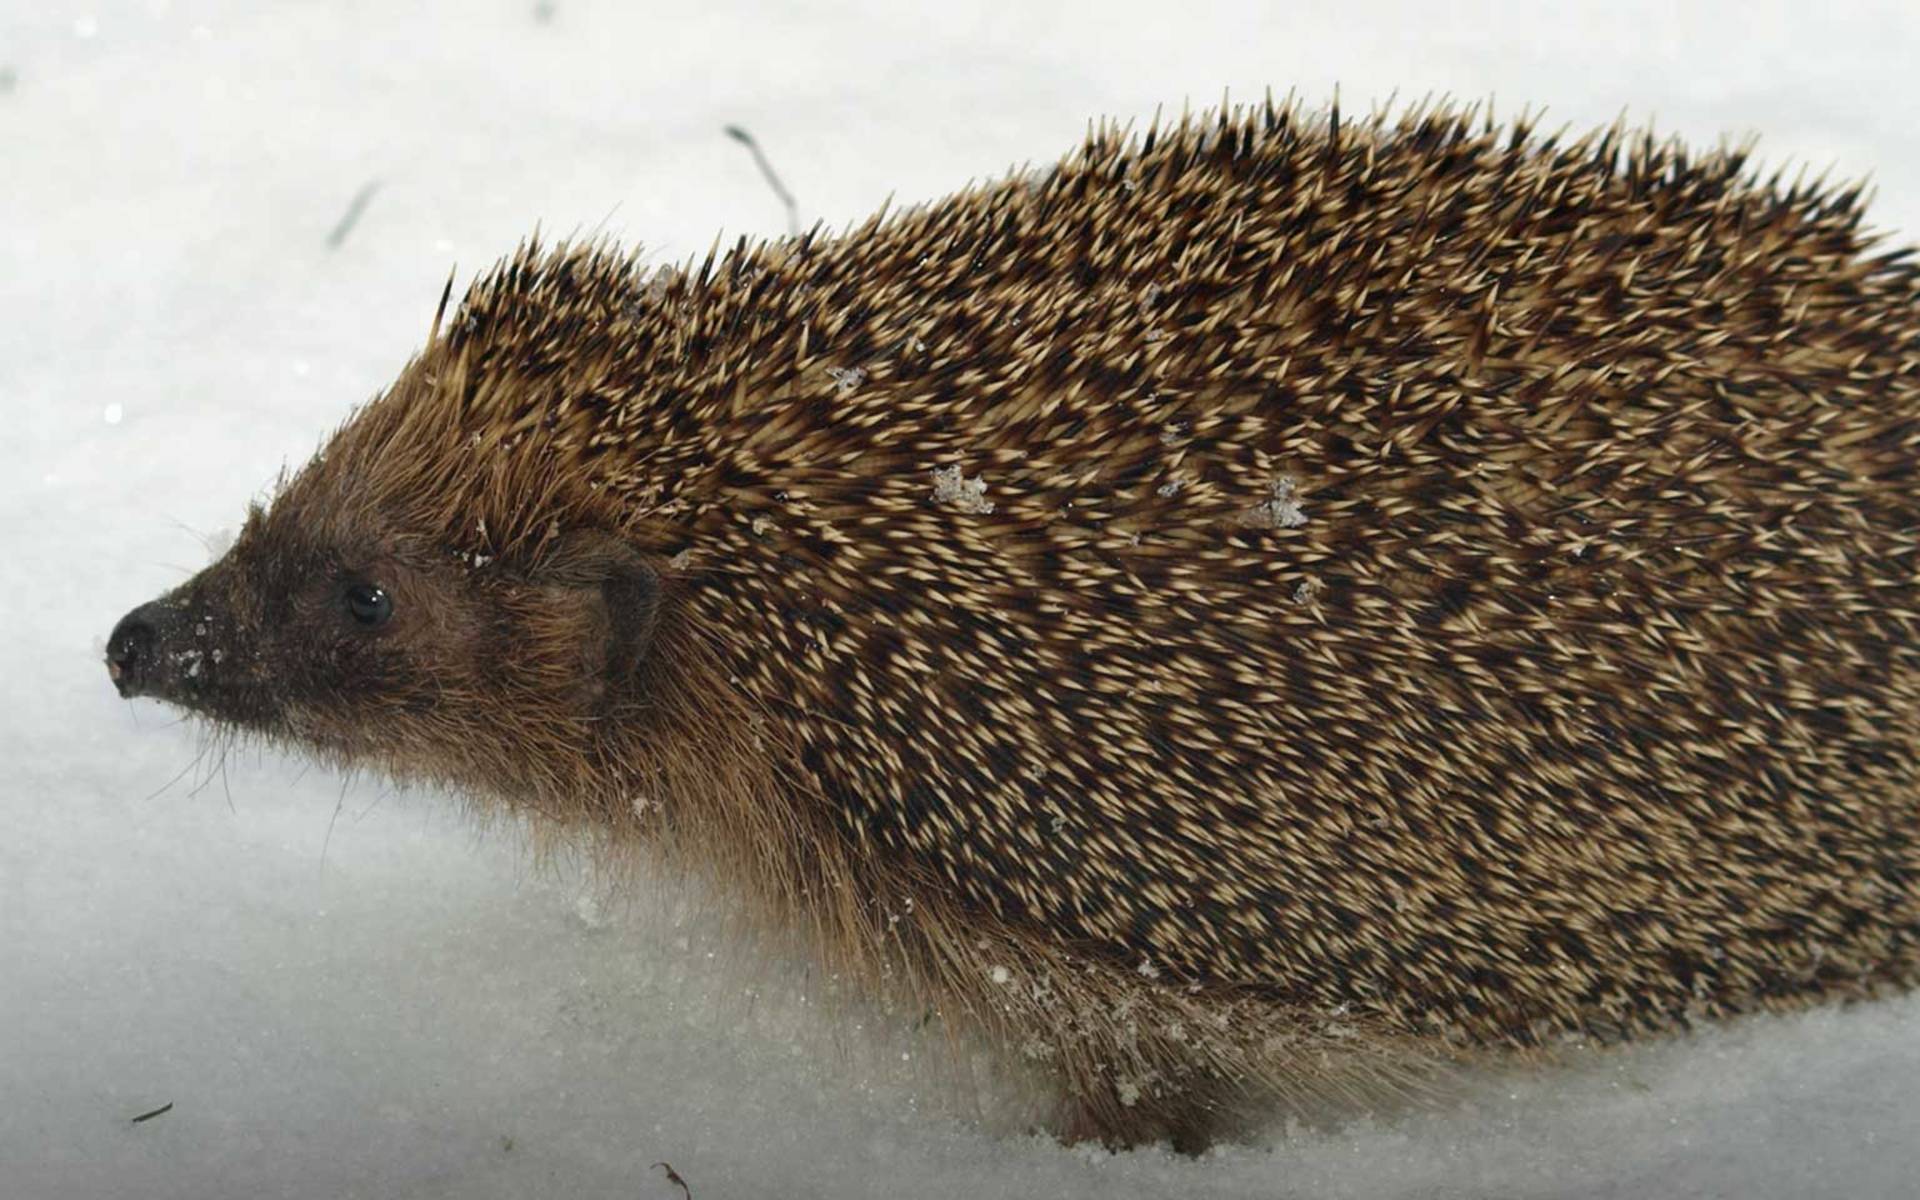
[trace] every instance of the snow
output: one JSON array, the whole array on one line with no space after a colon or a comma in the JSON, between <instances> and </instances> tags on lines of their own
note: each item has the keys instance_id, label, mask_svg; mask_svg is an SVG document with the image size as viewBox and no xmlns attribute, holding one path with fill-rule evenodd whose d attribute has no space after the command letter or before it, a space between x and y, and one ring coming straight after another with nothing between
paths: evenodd
<instances>
[{"instance_id":1,"label":"snow","mask_svg":"<svg viewBox=\"0 0 1920 1200\"><path fill-rule=\"evenodd\" d=\"M935 468L932 472L934 483L933 502L948 506L959 512L973 514L991 513L994 508L993 502L985 498L987 484L982 477L967 478L964 474L958 464L942 468Z\"/></svg>"},{"instance_id":2,"label":"snow","mask_svg":"<svg viewBox=\"0 0 1920 1200\"><path fill-rule=\"evenodd\" d=\"M511 829L476 830L455 804L244 748L207 755L167 709L113 697L100 640L120 615L206 561L202 543L383 383L424 336L451 264L466 278L530 232L602 231L675 260L742 233L781 233L787 213L727 124L748 128L811 220L839 225L1067 150L1095 114L1137 117L1273 87L1362 109L1397 89L1533 105L1577 126L1646 116L1701 143L1758 130L1768 159L1876 177L1880 226L1920 230L1919 11L1909 4L1165 4L680 3L295 4L291 2L9 3L0 26L0 531L7 557L0 758L0 1198L679 1196L664 1161L703 1199L759 1196L1366 1197L1913 1196L1920 1183L1920 998L1738 1022L1693 1036L1474 1083L1456 1104L1324 1129L1280 1129L1196 1161L1065 1148L1019 1133L1022 1093L1006 1082L954 1083L915 1024L849 1007L803 962L741 944L720 909L663 880L608 894L570 863L537 869Z\"/></svg>"},{"instance_id":3,"label":"snow","mask_svg":"<svg viewBox=\"0 0 1920 1200\"><path fill-rule=\"evenodd\" d=\"M1289 476L1283 476L1270 485L1270 498L1242 515L1242 524L1256 527L1290 529L1305 525L1308 519L1298 500L1297 482Z\"/></svg>"},{"instance_id":4,"label":"snow","mask_svg":"<svg viewBox=\"0 0 1920 1200\"><path fill-rule=\"evenodd\" d=\"M835 386L836 394L844 396L856 390L865 378L865 371L861 368L828 367L827 372Z\"/></svg>"}]
</instances>

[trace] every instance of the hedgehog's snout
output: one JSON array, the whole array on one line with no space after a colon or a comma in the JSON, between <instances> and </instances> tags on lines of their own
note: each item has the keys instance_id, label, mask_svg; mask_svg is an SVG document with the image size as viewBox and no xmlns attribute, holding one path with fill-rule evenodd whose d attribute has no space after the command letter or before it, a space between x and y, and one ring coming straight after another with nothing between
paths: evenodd
<instances>
[{"instance_id":1,"label":"hedgehog's snout","mask_svg":"<svg viewBox=\"0 0 1920 1200\"><path fill-rule=\"evenodd\" d=\"M195 618L169 597L143 604L122 617L108 637L105 662L111 679L122 698L146 696L194 706L205 700L215 665L223 655L208 642L209 624L205 615Z\"/></svg>"},{"instance_id":2,"label":"hedgehog's snout","mask_svg":"<svg viewBox=\"0 0 1920 1200\"><path fill-rule=\"evenodd\" d=\"M107 641L106 662L109 674L120 695L127 698L149 694L153 680L160 626L171 619L165 604L156 601L141 605L124 616L115 626Z\"/></svg>"}]
</instances>

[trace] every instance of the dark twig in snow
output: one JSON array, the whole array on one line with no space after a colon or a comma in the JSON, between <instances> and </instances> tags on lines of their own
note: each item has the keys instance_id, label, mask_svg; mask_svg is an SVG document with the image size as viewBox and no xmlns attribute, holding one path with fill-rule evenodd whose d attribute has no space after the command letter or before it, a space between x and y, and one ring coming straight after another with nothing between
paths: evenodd
<instances>
[{"instance_id":1,"label":"dark twig in snow","mask_svg":"<svg viewBox=\"0 0 1920 1200\"><path fill-rule=\"evenodd\" d=\"M174 1106L173 1102L169 1101L161 1107L151 1110L131 1118L130 1123L136 1125L156 1118L170 1112Z\"/></svg>"},{"instance_id":2,"label":"dark twig in snow","mask_svg":"<svg viewBox=\"0 0 1920 1200\"><path fill-rule=\"evenodd\" d=\"M325 244L329 250L339 249L360 219L373 196L379 188L381 182L376 179L366 183L355 193L346 211L328 235Z\"/></svg>"},{"instance_id":3,"label":"dark twig in snow","mask_svg":"<svg viewBox=\"0 0 1920 1200\"><path fill-rule=\"evenodd\" d=\"M684 1179L667 1162L656 1162L653 1167L663 1169L670 1183L680 1187L686 1200L691 1200L691 1189Z\"/></svg>"},{"instance_id":4,"label":"dark twig in snow","mask_svg":"<svg viewBox=\"0 0 1920 1200\"><path fill-rule=\"evenodd\" d=\"M726 125L725 130L726 134L747 147L760 171L782 202L787 212L789 234L797 237L800 231L797 203L770 165L758 143L748 131L738 125Z\"/></svg>"}]
</instances>

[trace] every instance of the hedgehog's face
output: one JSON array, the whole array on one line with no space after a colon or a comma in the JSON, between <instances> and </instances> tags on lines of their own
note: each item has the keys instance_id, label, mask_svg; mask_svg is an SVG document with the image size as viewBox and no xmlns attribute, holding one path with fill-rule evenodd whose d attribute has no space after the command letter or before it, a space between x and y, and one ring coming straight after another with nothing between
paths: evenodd
<instances>
[{"instance_id":1,"label":"hedgehog's face","mask_svg":"<svg viewBox=\"0 0 1920 1200\"><path fill-rule=\"evenodd\" d=\"M390 771L452 779L499 774L502 759L535 771L559 742L577 742L621 695L649 641L657 599L656 576L624 543L593 533L561 538L535 561L516 563L459 558L434 541L358 517L346 533L277 506L272 514L254 511L228 554L176 590L127 614L109 638L107 665L122 695L156 696L225 725L291 740L338 760L375 762Z\"/></svg>"}]
</instances>

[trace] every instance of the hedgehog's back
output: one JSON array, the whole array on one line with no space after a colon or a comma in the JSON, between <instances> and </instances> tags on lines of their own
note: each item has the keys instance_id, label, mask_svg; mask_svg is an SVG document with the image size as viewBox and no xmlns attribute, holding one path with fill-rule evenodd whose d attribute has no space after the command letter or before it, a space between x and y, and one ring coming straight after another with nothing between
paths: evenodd
<instances>
[{"instance_id":1,"label":"hedgehog's back","mask_svg":"<svg viewBox=\"0 0 1920 1200\"><path fill-rule=\"evenodd\" d=\"M641 295L610 265L569 267L623 297L592 366L604 502L654 549L686 553L686 598L864 863L1000 923L1170 979L1250 984L1276 997L1490 1041L1623 1029L1913 977L1920 926L1920 497L1915 273L1902 256L1869 258L1853 196L1749 183L1744 159L1598 137L1565 147L1438 113L1355 129L1268 111L1128 141L1103 132L1063 166L874 224L836 241L748 248ZM544 336L521 308L515 336Z\"/></svg>"}]
</instances>

